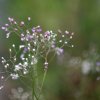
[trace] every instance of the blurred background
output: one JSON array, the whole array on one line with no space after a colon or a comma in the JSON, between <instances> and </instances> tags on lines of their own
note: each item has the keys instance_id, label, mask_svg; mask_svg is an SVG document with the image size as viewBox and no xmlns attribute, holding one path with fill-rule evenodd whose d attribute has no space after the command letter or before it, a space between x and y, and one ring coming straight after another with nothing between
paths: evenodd
<instances>
[{"instance_id":1,"label":"blurred background","mask_svg":"<svg viewBox=\"0 0 100 100\"><path fill-rule=\"evenodd\" d=\"M13 17L17 20L26 20L29 15L32 19L32 24L35 26L39 25L43 28L44 32L46 30L52 30L56 33L59 28L63 31L67 30L71 32L74 32L75 34L72 40L72 44L74 44L74 48L65 47L65 53L59 57L58 56L54 58L54 60L50 64L43 91L45 96L45 100L100 100L100 56L99 58L100 52L100 0L0 0L0 27L6 23L8 17ZM5 39L5 34L0 31L0 57L4 56L8 56L7 52L9 43L7 39ZM10 80L7 84L6 88L1 91L0 92L0 100L11 100L9 96L12 93L10 92L12 88L16 87L15 83L11 81ZM16 39L16 43L19 43L18 42L15 37L13 40ZM20 82L16 85L21 85Z\"/></svg>"}]
</instances>

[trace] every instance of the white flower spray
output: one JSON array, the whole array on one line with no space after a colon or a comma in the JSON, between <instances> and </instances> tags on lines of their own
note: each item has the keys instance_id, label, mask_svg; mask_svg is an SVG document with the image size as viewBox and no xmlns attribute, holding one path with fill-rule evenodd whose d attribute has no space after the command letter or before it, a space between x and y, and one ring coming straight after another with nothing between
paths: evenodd
<instances>
[{"instance_id":1,"label":"white flower spray","mask_svg":"<svg viewBox=\"0 0 100 100\"><path fill-rule=\"evenodd\" d=\"M32 90L32 98L35 100L40 100L41 96L42 88L44 83L48 68L49 63L48 58L49 53L52 52L53 52L58 55L62 54L64 51L63 47L66 46L74 47L70 44L70 40L71 40L74 33L71 33L67 31L63 32L62 33L59 29L58 33L53 33L55 32L49 31L43 32L42 28L39 26L34 27L30 27L28 28L26 23L24 21L18 22L13 18L9 17L8 19L9 23L4 25L4 26L0 28L6 32L6 38L10 38L13 34L15 35L16 33L16 38L17 36L21 44L18 46L14 44L13 43L11 47L9 50L9 59L5 59L4 57L1 57L3 66L4 66L5 72L8 73L9 77L8 75L7 79L3 76L0 78L7 80L9 78L13 78L11 79L16 80L21 78L21 79L26 77L31 84L30 87ZM37 63L38 63L40 58L43 58L44 60L44 74L42 82L41 86L39 83L38 76ZM32 21L31 20L30 16L29 18L28 16L28 22ZM3 85L1 85L0 88L0 90L5 86ZM1 74L3 74L2 71Z\"/></svg>"}]
</instances>

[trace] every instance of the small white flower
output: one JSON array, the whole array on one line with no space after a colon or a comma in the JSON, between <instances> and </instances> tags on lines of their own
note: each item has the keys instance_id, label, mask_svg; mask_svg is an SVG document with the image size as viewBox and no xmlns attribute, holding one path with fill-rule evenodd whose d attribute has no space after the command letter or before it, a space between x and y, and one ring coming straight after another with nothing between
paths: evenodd
<instances>
[{"instance_id":1,"label":"small white flower","mask_svg":"<svg viewBox=\"0 0 100 100\"><path fill-rule=\"evenodd\" d=\"M9 38L10 34L10 32L6 34L6 38Z\"/></svg>"},{"instance_id":2,"label":"small white flower","mask_svg":"<svg viewBox=\"0 0 100 100\"><path fill-rule=\"evenodd\" d=\"M9 26L9 24L5 24L5 26Z\"/></svg>"},{"instance_id":3,"label":"small white flower","mask_svg":"<svg viewBox=\"0 0 100 100\"><path fill-rule=\"evenodd\" d=\"M63 34L62 37L65 37Z\"/></svg>"},{"instance_id":4,"label":"small white flower","mask_svg":"<svg viewBox=\"0 0 100 100\"><path fill-rule=\"evenodd\" d=\"M31 46L29 42L28 45L29 46Z\"/></svg>"},{"instance_id":5,"label":"small white flower","mask_svg":"<svg viewBox=\"0 0 100 100\"><path fill-rule=\"evenodd\" d=\"M70 46L73 48L74 46L75 45Z\"/></svg>"},{"instance_id":6,"label":"small white flower","mask_svg":"<svg viewBox=\"0 0 100 100\"><path fill-rule=\"evenodd\" d=\"M47 69L48 68L48 64L47 60L44 64L44 68Z\"/></svg>"},{"instance_id":7,"label":"small white flower","mask_svg":"<svg viewBox=\"0 0 100 100\"><path fill-rule=\"evenodd\" d=\"M20 49L26 47L24 45L20 45L19 47Z\"/></svg>"},{"instance_id":8,"label":"small white flower","mask_svg":"<svg viewBox=\"0 0 100 100\"><path fill-rule=\"evenodd\" d=\"M37 63L38 62L36 58L34 57L32 57L31 65L33 65Z\"/></svg>"},{"instance_id":9,"label":"small white flower","mask_svg":"<svg viewBox=\"0 0 100 100\"><path fill-rule=\"evenodd\" d=\"M21 25L24 25L24 23L25 22L21 21Z\"/></svg>"},{"instance_id":10,"label":"small white flower","mask_svg":"<svg viewBox=\"0 0 100 100\"><path fill-rule=\"evenodd\" d=\"M28 62L24 62L24 66L28 66Z\"/></svg>"},{"instance_id":11,"label":"small white flower","mask_svg":"<svg viewBox=\"0 0 100 100\"><path fill-rule=\"evenodd\" d=\"M9 49L9 53L10 52L13 50Z\"/></svg>"},{"instance_id":12,"label":"small white flower","mask_svg":"<svg viewBox=\"0 0 100 100\"><path fill-rule=\"evenodd\" d=\"M15 44L14 44L11 46L15 48Z\"/></svg>"},{"instance_id":13,"label":"small white flower","mask_svg":"<svg viewBox=\"0 0 100 100\"><path fill-rule=\"evenodd\" d=\"M26 69L24 69L23 73L24 75L28 73L28 70Z\"/></svg>"},{"instance_id":14,"label":"small white flower","mask_svg":"<svg viewBox=\"0 0 100 100\"><path fill-rule=\"evenodd\" d=\"M29 57L32 55L28 54L28 58Z\"/></svg>"},{"instance_id":15,"label":"small white flower","mask_svg":"<svg viewBox=\"0 0 100 100\"><path fill-rule=\"evenodd\" d=\"M29 34L30 33L29 30L25 30L27 31L25 32Z\"/></svg>"},{"instance_id":16,"label":"small white flower","mask_svg":"<svg viewBox=\"0 0 100 100\"><path fill-rule=\"evenodd\" d=\"M41 38L43 35L44 34L40 34Z\"/></svg>"},{"instance_id":17,"label":"small white flower","mask_svg":"<svg viewBox=\"0 0 100 100\"><path fill-rule=\"evenodd\" d=\"M8 62L4 67L6 68L10 67L9 66Z\"/></svg>"},{"instance_id":18,"label":"small white flower","mask_svg":"<svg viewBox=\"0 0 100 100\"><path fill-rule=\"evenodd\" d=\"M70 39L72 39L72 36L70 36Z\"/></svg>"},{"instance_id":19,"label":"small white flower","mask_svg":"<svg viewBox=\"0 0 100 100\"><path fill-rule=\"evenodd\" d=\"M84 74L88 74L90 72L92 65L92 63L87 60L85 60L84 62L83 60L82 67L82 73Z\"/></svg>"},{"instance_id":20,"label":"small white flower","mask_svg":"<svg viewBox=\"0 0 100 100\"><path fill-rule=\"evenodd\" d=\"M23 56L22 60L24 61L25 59Z\"/></svg>"},{"instance_id":21,"label":"small white flower","mask_svg":"<svg viewBox=\"0 0 100 100\"><path fill-rule=\"evenodd\" d=\"M64 32L67 34L69 34L69 32L67 31Z\"/></svg>"},{"instance_id":22,"label":"small white flower","mask_svg":"<svg viewBox=\"0 0 100 100\"><path fill-rule=\"evenodd\" d=\"M32 61L31 64L32 65L35 63Z\"/></svg>"},{"instance_id":23,"label":"small white flower","mask_svg":"<svg viewBox=\"0 0 100 100\"><path fill-rule=\"evenodd\" d=\"M14 57L14 61L16 61L16 57Z\"/></svg>"},{"instance_id":24,"label":"small white flower","mask_svg":"<svg viewBox=\"0 0 100 100\"><path fill-rule=\"evenodd\" d=\"M18 70L22 69L20 65L15 65L15 67L14 71L20 71Z\"/></svg>"},{"instance_id":25,"label":"small white flower","mask_svg":"<svg viewBox=\"0 0 100 100\"><path fill-rule=\"evenodd\" d=\"M14 24L17 24L16 20L15 22L14 20Z\"/></svg>"},{"instance_id":26,"label":"small white flower","mask_svg":"<svg viewBox=\"0 0 100 100\"><path fill-rule=\"evenodd\" d=\"M28 47L28 50L30 50L30 47Z\"/></svg>"},{"instance_id":27,"label":"small white flower","mask_svg":"<svg viewBox=\"0 0 100 100\"><path fill-rule=\"evenodd\" d=\"M19 75L17 74L12 73L12 74L9 75L13 78L11 79L14 79L15 80L19 78Z\"/></svg>"},{"instance_id":28,"label":"small white flower","mask_svg":"<svg viewBox=\"0 0 100 100\"><path fill-rule=\"evenodd\" d=\"M2 30L5 30L6 28L7 27L2 27Z\"/></svg>"},{"instance_id":29,"label":"small white flower","mask_svg":"<svg viewBox=\"0 0 100 100\"><path fill-rule=\"evenodd\" d=\"M65 41L65 45L66 44L69 42Z\"/></svg>"},{"instance_id":30,"label":"small white flower","mask_svg":"<svg viewBox=\"0 0 100 100\"><path fill-rule=\"evenodd\" d=\"M9 17L8 19L11 23L12 21L13 23L14 19Z\"/></svg>"},{"instance_id":31,"label":"small white flower","mask_svg":"<svg viewBox=\"0 0 100 100\"><path fill-rule=\"evenodd\" d=\"M1 79L4 79L4 76L1 76Z\"/></svg>"},{"instance_id":32,"label":"small white flower","mask_svg":"<svg viewBox=\"0 0 100 100\"><path fill-rule=\"evenodd\" d=\"M4 59L4 57L1 57L1 59Z\"/></svg>"},{"instance_id":33,"label":"small white flower","mask_svg":"<svg viewBox=\"0 0 100 100\"><path fill-rule=\"evenodd\" d=\"M48 62L43 63L46 65L48 65Z\"/></svg>"},{"instance_id":34,"label":"small white flower","mask_svg":"<svg viewBox=\"0 0 100 100\"><path fill-rule=\"evenodd\" d=\"M34 45L36 45L36 42L34 42Z\"/></svg>"},{"instance_id":35,"label":"small white flower","mask_svg":"<svg viewBox=\"0 0 100 100\"><path fill-rule=\"evenodd\" d=\"M63 53L65 51L61 48L56 47L55 50L58 56L59 55Z\"/></svg>"},{"instance_id":36,"label":"small white flower","mask_svg":"<svg viewBox=\"0 0 100 100\"><path fill-rule=\"evenodd\" d=\"M71 34L72 35L74 35L73 31Z\"/></svg>"},{"instance_id":37,"label":"small white flower","mask_svg":"<svg viewBox=\"0 0 100 100\"><path fill-rule=\"evenodd\" d=\"M32 50L35 51L35 49Z\"/></svg>"},{"instance_id":38,"label":"small white flower","mask_svg":"<svg viewBox=\"0 0 100 100\"><path fill-rule=\"evenodd\" d=\"M31 57L34 58L34 56Z\"/></svg>"},{"instance_id":39,"label":"small white flower","mask_svg":"<svg viewBox=\"0 0 100 100\"><path fill-rule=\"evenodd\" d=\"M32 20L30 19L32 18L28 17L28 21Z\"/></svg>"},{"instance_id":40,"label":"small white flower","mask_svg":"<svg viewBox=\"0 0 100 100\"><path fill-rule=\"evenodd\" d=\"M60 44L62 41L63 40L59 40Z\"/></svg>"},{"instance_id":41,"label":"small white flower","mask_svg":"<svg viewBox=\"0 0 100 100\"><path fill-rule=\"evenodd\" d=\"M0 91L3 87L4 89L4 86L0 86Z\"/></svg>"},{"instance_id":42,"label":"small white flower","mask_svg":"<svg viewBox=\"0 0 100 100\"><path fill-rule=\"evenodd\" d=\"M2 64L6 63L6 59L5 61L4 57L1 57L2 61Z\"/></svg>"}]
</instances>

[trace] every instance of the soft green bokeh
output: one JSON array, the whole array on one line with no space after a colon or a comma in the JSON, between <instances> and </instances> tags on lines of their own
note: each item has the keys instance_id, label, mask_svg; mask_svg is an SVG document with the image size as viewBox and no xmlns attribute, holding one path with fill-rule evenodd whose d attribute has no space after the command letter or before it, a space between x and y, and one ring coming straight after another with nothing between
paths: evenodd
<instances>
[{"instance_id":1,"label":"soft green bokeh","mask_svg":"<svg viewBox=\"0 0 100 100\"><path fill-rule=\"evenodd\" d=\"M7 19L9 16L14 18L19 21L20 20L26 21L28 16L32 17L32 21L31 23L35 26L40 25L44 30L52 30L56 33L59 28L63 31L67 30L75 33L72 43L76 46L73 48L66 48L66 52L67 50L72 56L76 56L81 57L83 53L83 51L87 51L92 46L90 45L95 45L98 49L99 52L100 50L100 4L100 0L0 0L0 26L4 24L3 23L7 22ZM57 64L56 60L54 59L51 64L50 64L46 82L45 85L44 92L46 96L46 100L100 100L100 82L94 81L92 76L88 76L86 77L82 76L81 71L80 73L80 68L66 68L67 65L62 64L62 65ZM8 42L4 37L3 33L0 31L1 32L0 37L0 56L7 51L7 47L5 46L9 45L4 41ZM15 37L12 39L17 43L18 43ZM66 58L66 62L70 58Z\"/></svg>"}]
</instances>

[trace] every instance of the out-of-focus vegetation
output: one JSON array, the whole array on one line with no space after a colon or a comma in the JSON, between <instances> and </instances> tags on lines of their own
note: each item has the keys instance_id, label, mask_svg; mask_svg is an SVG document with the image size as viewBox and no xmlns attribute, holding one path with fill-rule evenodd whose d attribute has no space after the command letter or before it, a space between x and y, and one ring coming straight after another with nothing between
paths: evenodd
<instances>
[{"instance_id":1,"label":"out-of-focus vegetation","mask_svg":"<svg viewBox=\"0 0 100 100\"><path fill-rule=\"evenodd\" d=\"M56 30L60 29L63 31L67 30L75 33L72 43L75 45L74 48L65 48L65 54L60 57L55 57L52 61L49 66L47 78L44 86L44 90L43 91L45 96L45 100L100 100L100 79L98 79L100 76L100 63L98 67L95 62L100 62L100 57L98 57L100 54L100 24L100 0L0 0L0 26L4 24L3 23L7 22L7 17L11 16L18 20L27 20L28 15L32 18L32 22L31 23L35 26L40 25L44 30L52 30L56 32L58 32ZM4 39L4 36L1 30L0 33L0 56L7 55L7 46L11 43L8 43L8 40ZM9 88L15 86L11 86L11 82L9 82L7 87L6 87L10 92ZM14 36L13 40L15 40L17 44L18 42ZM4 92L4 96L8 94ZM93 65L92 71L90 70L92 67ZM94 72L95 68L97 70ZM85 66L86 68L82 68ZM1 100L5 100L7 99L3 99ZM9 41L12 42L12 40ZM90 65L90 68L88 68Z\"/></svg>"}]
</instances>

